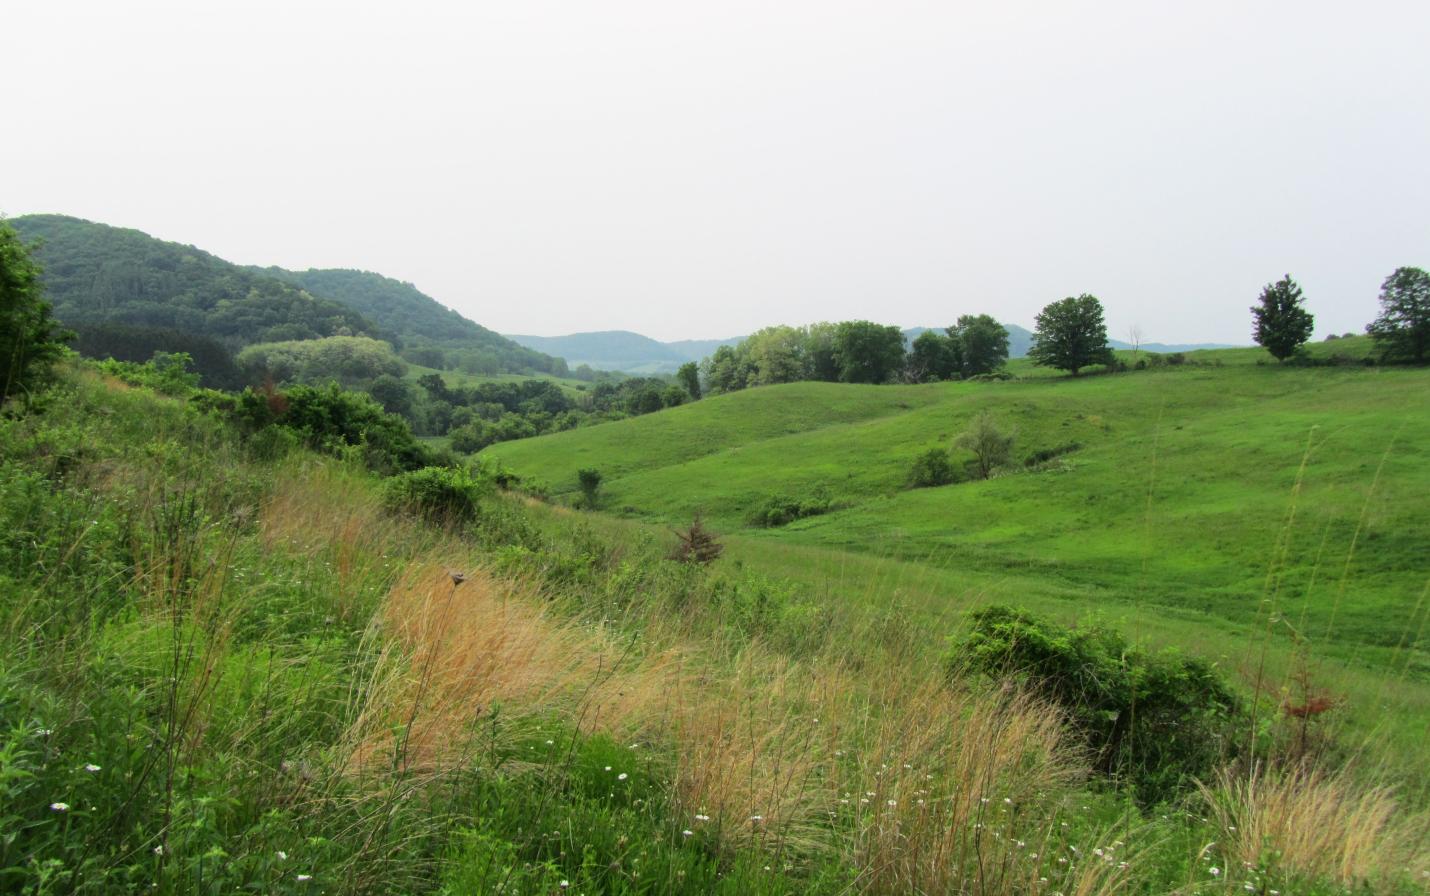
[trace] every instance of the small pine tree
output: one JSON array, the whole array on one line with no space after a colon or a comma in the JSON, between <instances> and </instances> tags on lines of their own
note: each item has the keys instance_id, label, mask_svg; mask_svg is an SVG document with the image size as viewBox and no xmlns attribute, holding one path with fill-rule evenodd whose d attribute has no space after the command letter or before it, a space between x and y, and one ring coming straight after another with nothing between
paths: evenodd
<instances>
[{"instance_id":1,"label":"small pine tree","mask_svg":"<svg viewBox=\"0 0 1430 896\"><path fill-rule=\"evenodd\" d=\"M1253 334L1255 341L1280 361L1290 357L1311 338L1315 317L1305 309L1301 288L1288 274L1282 280L1264 287L1258 305L1251 308L1255 324Z\"/></svg>"},{"instance_id":2,"label":"small pine tree","mask_svg":"<svg viewBox=\"0 0 1430 896\"><path fill-rule=\"evenodd\" d=\"M679 540L671 554L672 559L688 563L708 564L718 558L723 552L723 546L709 530L705 528L701 515L697 512L687 530L678 529L673 531Z\"/></svg>"}]
</instances>

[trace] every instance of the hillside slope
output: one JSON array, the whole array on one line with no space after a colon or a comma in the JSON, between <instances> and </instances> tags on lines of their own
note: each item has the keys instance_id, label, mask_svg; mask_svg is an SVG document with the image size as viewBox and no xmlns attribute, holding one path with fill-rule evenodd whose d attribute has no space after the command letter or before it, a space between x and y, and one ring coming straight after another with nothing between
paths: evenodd
<instances>
[{"instance_id":1,"label":"hillside slope","mask_svg":"<svg viewBox=\"0 0 1430 896\"><path fill-rule=\"evenodd\" d=\"M606 506L651 519L679 522L700 510L726 531L744 529L750 512L772 495L828 494L840 509L776 530L750 530L767 539L877 554L963 572L1001 593L1033 592L1082 602L1149 603L1250 623L1266 590L1269 558L1278 557L1275 587L1296 596L1296 622L1315 634L1369 647L1392 647L1403 640L1424 579L1423 546L1430 543L1430 518L1422 500L1430 488L1430 370L1353 367L1297 369L1250 365L1182 367L1129 375L997 383L865 388L859 413L820 414L823 404L847 401L844 385L798 384L749 390L631 421L497 446L488 450L516 472L549 482L558 494L574 489L577 465L605 472ZM905 488L912 459L930 448L945 445L984 410L1017 433L1013 474L918 491ZM1037 451L1064 452L1040 471L1024 471L1022 460ZM786 426L793 407L808 421Z\"/></svg>"}]
</instances>

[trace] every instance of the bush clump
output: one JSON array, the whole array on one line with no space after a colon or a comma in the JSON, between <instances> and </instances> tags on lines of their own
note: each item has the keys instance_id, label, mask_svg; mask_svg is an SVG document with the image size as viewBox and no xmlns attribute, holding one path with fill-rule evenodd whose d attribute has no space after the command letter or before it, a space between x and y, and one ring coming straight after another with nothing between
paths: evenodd
<instances>
[{"instance_id":1,"label":"bush clump","mask_svg":"<svg viewBox=\"0 0 1430 896\"><path fill-rule=\"evenodd\" d=\"M385 482L383 494L384 507L390 512L409 514L444 524L470 522L478 516L479 501L493 491L491 484L485 479L464 469L452 469L440 467L428 467L395 476Z\"/></svg>"},{"instance_id":2,"label":"bush clump","mask_svg":"<svg viewBox=\"0 0 1430 896\"><path fill-rule=\"evenodd\" d=\"M279 391L270 387L245 390L239 397L234 414L247 435L252 436L270 425L291 429L308 448L344 457L350 449L357 449L367 467L383 475L429 467L439 459L418 441L403 418L387 412L368 395L331 384L326 387L295 386Z\"/></svg>"},{"instance_id":3,"label":"bush clump","mask_svg":"<svg viewBox=\"0 0 1430 896\"><path fill-rule=\"evenodd\" d=\"M951 674L965 669L1016 682L1060 707L1092 751L1097 771L1131 785L1139 801L1148 806L1185 792L1230 752L1234 724L1243 717L1243 703L1212 664L1171 651L1153 654L1131 646L1121 634L1098 623L1070 630L1024 611L994 605L971 612L969 633L953 644L945 664Z\"/></svg>"},{"instance_id":4,"label":"bush clump","mask_svg":"<svg viewBox=\"0 0 1430 896\"><path fill-rule=\"evenodd\" d=\"M797 520L830 512L833 508L833 503L825 494L818 493L802 499L795 498L784 495L776 495L768 497L751 513L749 520L751 525L766 528L774 528L784 526Z\"/></svg>"},{"instance_id":5,"label":"bush clump","mask_svg":"<svg viewBox=\"0 0 1430 896\"><path fill-rule=\"evenodd\" d=\"M909 480L910 487L916 488L941 486L954 482L956 478L956 472L948 450L943 448L932 448L916 458L910 471Z\"/></svg>"}]
</instances>

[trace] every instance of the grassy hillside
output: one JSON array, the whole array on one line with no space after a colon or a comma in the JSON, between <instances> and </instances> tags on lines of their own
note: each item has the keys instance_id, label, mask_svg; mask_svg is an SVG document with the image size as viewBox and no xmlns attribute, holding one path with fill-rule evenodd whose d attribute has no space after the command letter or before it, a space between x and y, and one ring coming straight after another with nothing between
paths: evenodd
<instances>
[{"instance_id":1,"label":"grassy hillside","mask_svg":"<svg viewBox=\"0 0 1430 896\"><path fill-rule=\"evenodd\" d=\"M729 537L729 556L705 567L669 560L671 535L641 523L523 502L472 472L421 470L415 478L379 479L362 444L338 445L273 428L251 431L223 396L178 391L168 398L78 364L28 413L0 416L0 875L15 892L682 894L1074 894L1416 893L1428 873L1417 790L1414 681L1393 681L1337 718L1395 720L1401 767L1349 736L1305 772L1297 726L1264 697L1265 717L1175 718L1169 730L1186 744L1205 739L1228 768L1201 767L1202 791L1185 778L1159 805L1135 802L1124 781L1097 768L1069 716L1007 680L944 664L948 636L964 630L950 614L928 613L935 599L978 586L943 568L761 537ZM880 424L876 406L918 416L948 390L867 390L820 386L785 409L813 436L812 395L841 410L840 428ZM460 487L469 514L430 521L411 483ZM1231 630L1171 615L1144 620L1149 631L1197 631L1214 653ZM1271 765L1256 772L1214 744L1227 735ZM1351 677L1335 683L1358 696L1374 682ZM761 423L742 435L790 438ZM1285 666L1273 655L1266 668L1279 681Z\"/></svg>"},{"instance_id":2,"label":"grassy hillside","mask_svg":"<svg viewBox=\"0 0 1430 896\"><path fill-rule=\"evenodd\" d=\"M700 510L727 532L744 529L750 513L771 495L828 494L837 509L777 530L751 530L752 537L910 561L974 578L1001 594L1022 592L1088 606L1166 607L1250 626L1260 617L1269 586L1282 604L1284 635L1293 628L1335 652L1392 662L1396 646L1416 637L1417 599L1424 586L1423 546L1430 543L1424 496L1430 489L1430 371L1351 367L1297 369L1256 365L1250 360L1221 367L1189 366L1113 376L892 388L805 384L754 389L635 420L489 448L514 471L550 483L557 495L575 490L575 468L592 466L606 474L604 506L651 520L680 521ZM992 480L913 490L905 486L912 459L929 448L946 444L985 410L1016 432L1017 469ZM1049 449L1067 452L1038 471L1021 469L1027 455ZM1415 650L1407 668L1418 678L1430 675L1423 650Z\"/></svg>"}]
</instances>

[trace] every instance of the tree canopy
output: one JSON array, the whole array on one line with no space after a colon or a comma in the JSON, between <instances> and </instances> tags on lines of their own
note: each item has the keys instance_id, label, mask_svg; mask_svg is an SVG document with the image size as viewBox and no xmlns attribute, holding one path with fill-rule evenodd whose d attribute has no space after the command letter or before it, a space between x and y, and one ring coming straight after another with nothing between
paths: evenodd
<instances>
[{"instance_id":1,"label":"tree canopy","mask_svg":"<svg viewBox=\"0 0 1430 896\"><path fill-rule=\"evenodd\" d=\"M956 341L961 375L968 377L991 373L1005 365L1009 354L1009 332L1005 327L988 314L960 316L954 326L948 329L948 335Z\"/></svg>"},{"instance_id":2,"label":"tree canopy","mask_svg":"<svg viewBox=\"0 0 1430 896\"><path fill-rule=\"evenodd\" d=\"M1375 340L1385 358L1424 363L1430 348L1430 273L1415 267L1400 267L1384 281L1379 299L1381 307L1380 315L1365 329Z\"/></svg>"},{"instance_id":3,"label":"tree canopy","mask_svg":"<svg viewBox=\"0 0 1430 896\"><path fill-rule=\"evenodd\" d=\"M1266 348L1277 360L1286 360L1311 338L1314 324L1313 315L1305 309L1302 291L1288 273L1282 280L1264 287L1257 305L1251 307L1254 323L1253 335L1256 342Z\"/></svg>"},{"instance_id":4,"label":"tree canopy","mask_svg":"<svg viewBox=\"0 0 1430 896\"><path fill-rule=\"evenodd\" d=\"M0 220L0 406L13 397L26 394L45 377L52 362L62 355L68 334L52 319L50 306L44 296L40 269L16 231L5 220Z\"/></svg>"},{"instance_id":5,"label":"tree canopy","mask_svg":"<svg viewBox=\"0 0 1430 896\"><path fill-rule=\"evenodd\" d=\"M1102 306L1097 298L1087 293L1048 304L1038 315L1035 324L1034 341L1028 353L1037 365L1067 370L1075 377L1084 367L1111 363L1113 356L1108 341Z\"/></svg>"}]
</instances>

